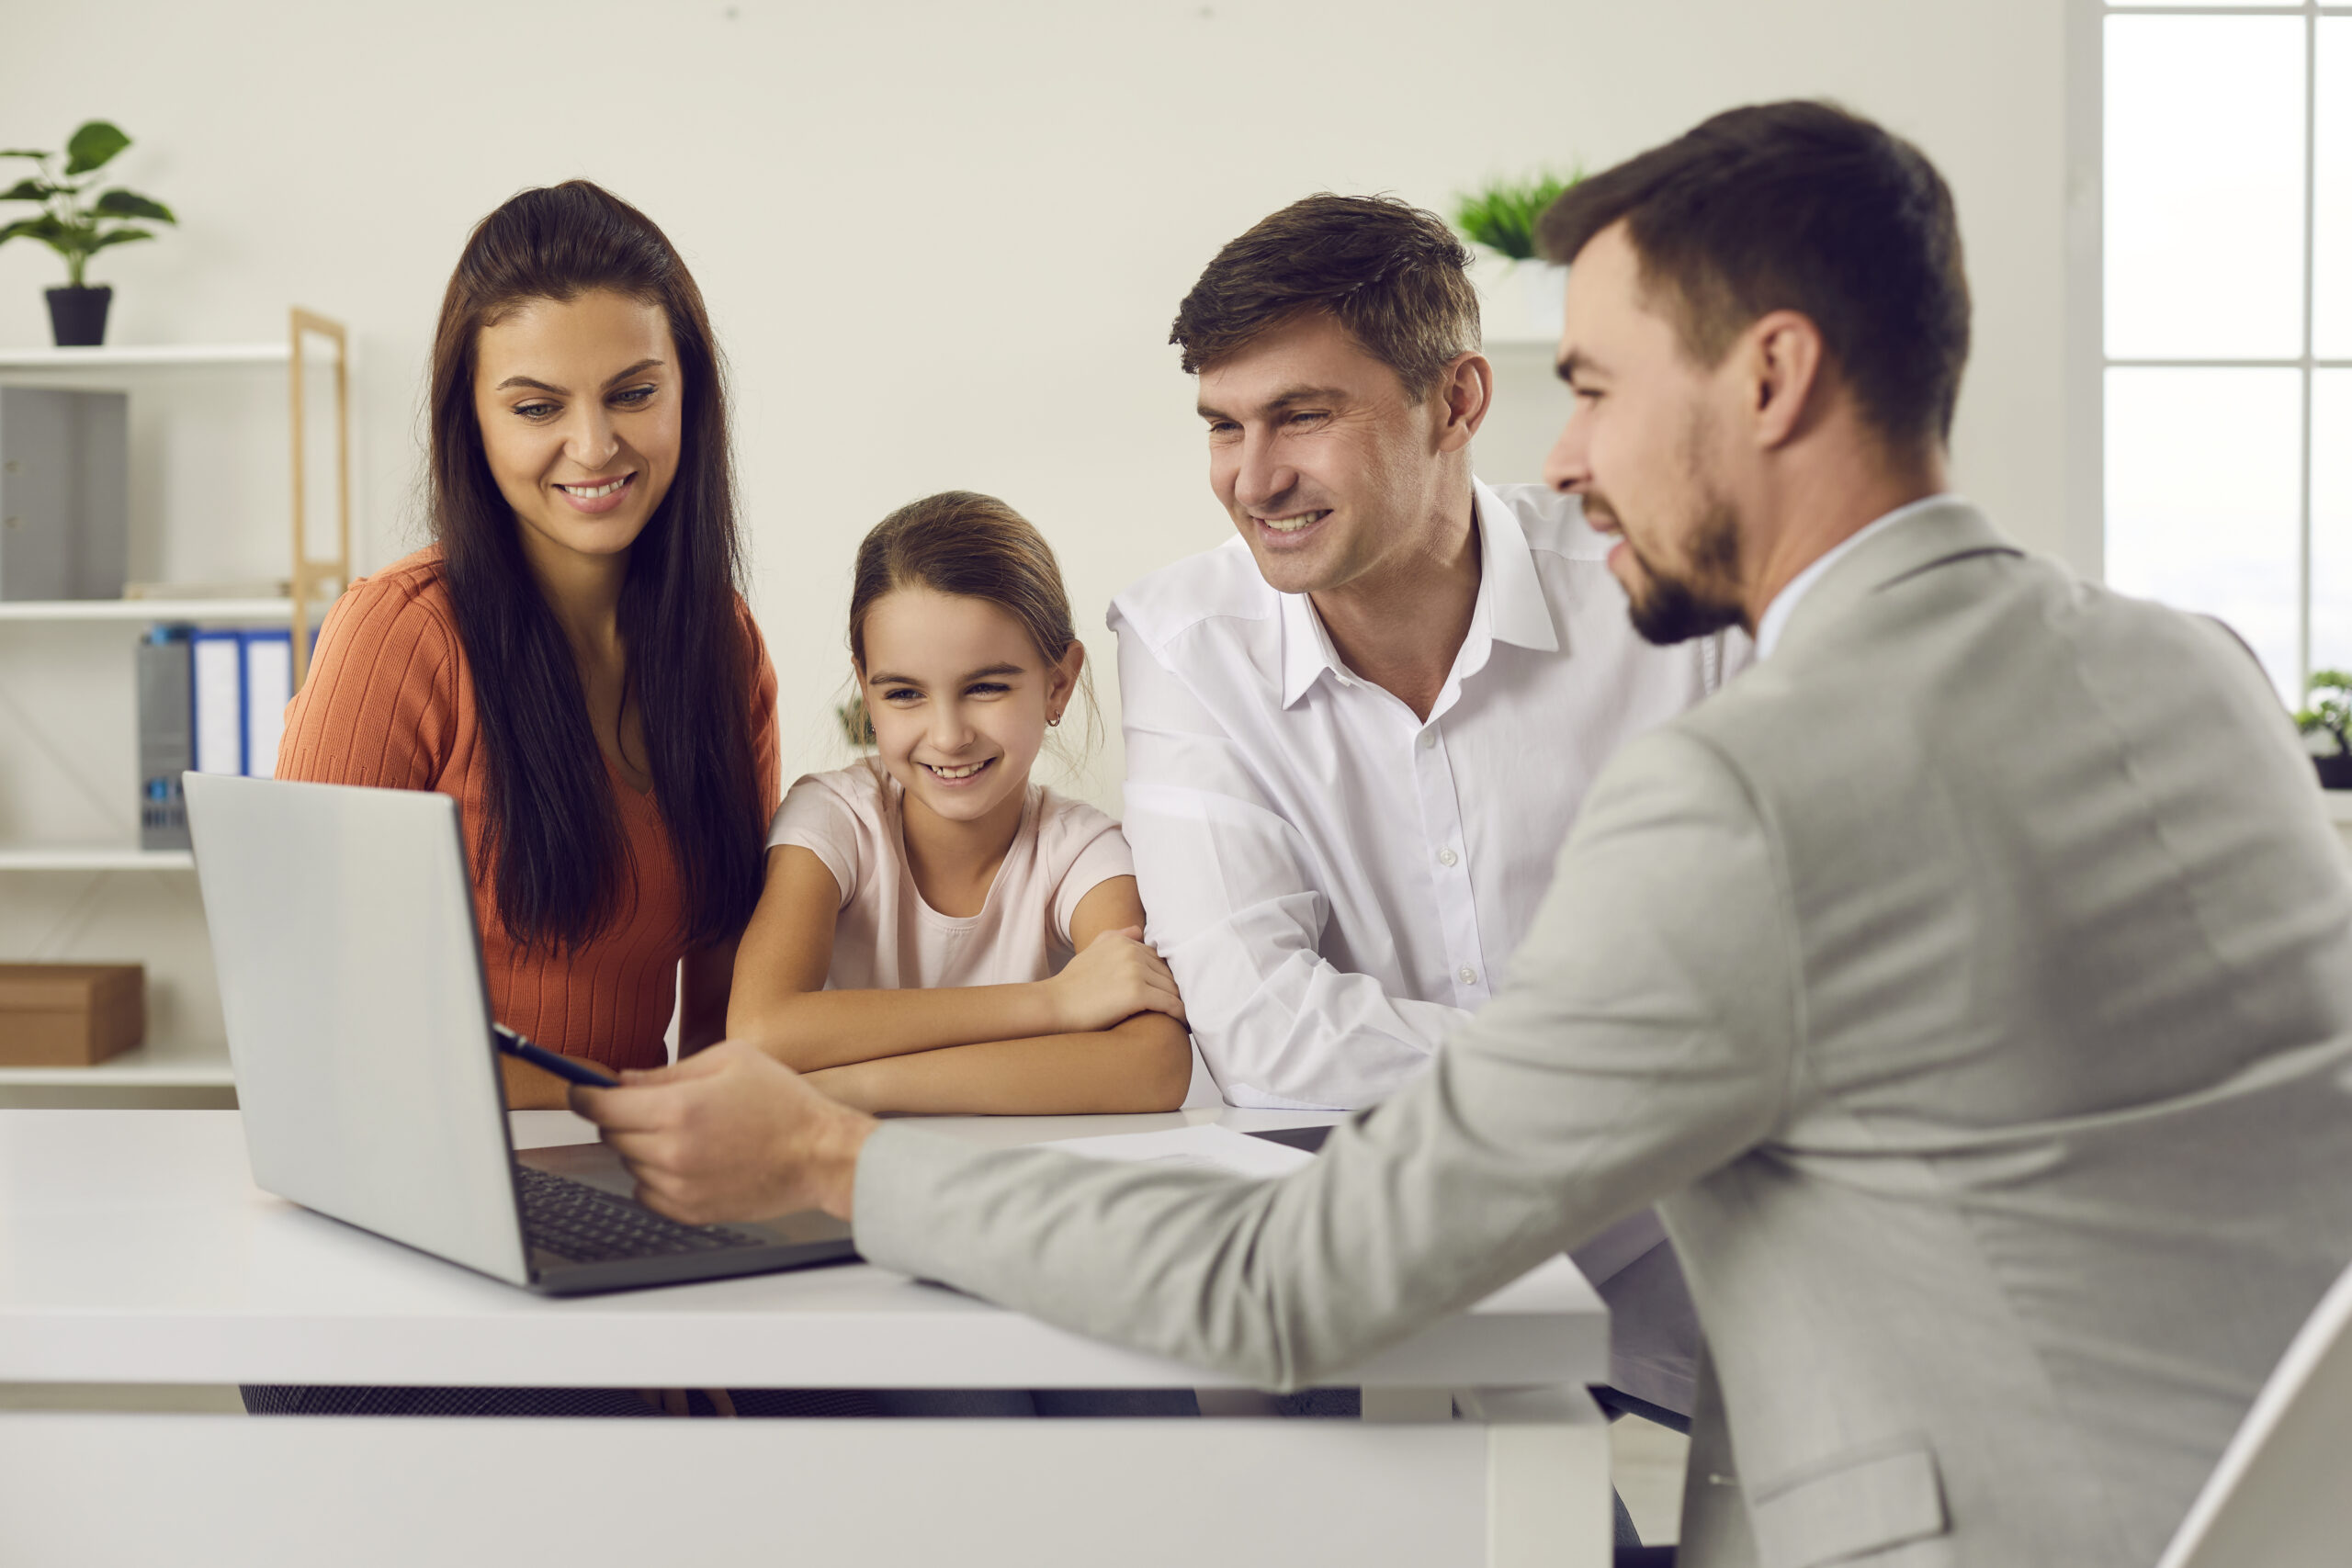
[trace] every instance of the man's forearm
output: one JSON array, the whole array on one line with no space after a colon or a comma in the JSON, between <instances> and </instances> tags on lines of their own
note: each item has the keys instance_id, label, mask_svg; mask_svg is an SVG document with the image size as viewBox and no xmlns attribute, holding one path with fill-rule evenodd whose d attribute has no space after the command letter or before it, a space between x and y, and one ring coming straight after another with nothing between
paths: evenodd
<instances>
[{"instance_id":1,"label":"man's forearm","mask_svg":"<svg viewBox=\"0 0 2352 1568\"><path fill-rule=\"evenodd\" d=\"M865 1144L878 1124L873 1117L843 1105L837 1115L826 1117L826 1125L815 1139L808 1168L812 1204L844 1221L854 1221L854 1202L857 1166Z\"/></svg>"}]
</instances>

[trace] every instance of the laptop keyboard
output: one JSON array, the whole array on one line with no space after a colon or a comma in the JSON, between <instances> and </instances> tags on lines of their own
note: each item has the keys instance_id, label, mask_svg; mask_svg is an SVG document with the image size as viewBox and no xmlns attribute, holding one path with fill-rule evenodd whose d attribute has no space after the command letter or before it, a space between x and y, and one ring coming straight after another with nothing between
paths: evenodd
<instances>
[{"instance_id":1,"label":"laptop keyboard","mask_svg":"<svg viewBox=\"0 0 2352 1568\"><path fill-rule=\"evenodd\" d=\"M598 1188L518 1163L514 1169L523 1203L525 1232L529 1242L571 1261L583 1263L700 1253L741 1247L768 1245L765 1238L721 1226L692 1226L677 1223Z\"/></svg>"}]
</instances>

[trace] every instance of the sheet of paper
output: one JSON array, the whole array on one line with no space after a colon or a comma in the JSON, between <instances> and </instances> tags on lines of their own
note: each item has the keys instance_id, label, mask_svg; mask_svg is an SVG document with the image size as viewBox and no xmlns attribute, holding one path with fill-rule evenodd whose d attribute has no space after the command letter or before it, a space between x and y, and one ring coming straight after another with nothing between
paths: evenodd
<instances>
[{"instance_id":1,"label":"sheet of paper","mask_svg":"<svg viewBox=\"0 0 2352 1568\"><path fill-rule=\"evenodd\" d=\"M1167 1164L1212 1168L1256 1178L1280 1177L1311 1162L1314 1156L1306 1152L1210 1123L1161 1132L1106 1135L1058 1141L1046 1146L1088 1157L1116 1161Z\"/></svg>"}]
</instances>

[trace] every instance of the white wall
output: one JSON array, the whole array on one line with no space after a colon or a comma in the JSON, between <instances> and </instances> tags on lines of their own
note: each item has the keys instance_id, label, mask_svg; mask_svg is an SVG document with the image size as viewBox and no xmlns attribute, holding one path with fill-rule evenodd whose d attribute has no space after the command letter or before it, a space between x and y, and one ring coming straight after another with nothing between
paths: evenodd
<instances>
[{"instance_id":1,"label":"white wall","mask_svg":"<svg viewBox=\"0 0 2352 1568\"><path fill-rule=\"evenodd\" d=\"M1101 608L1132 577L1225 535L1166 327L1179 297L1220 242L1308 190L1392 191L1433 207L1483 175L1573 159L1610 163L1738 101L1827 93L1916 138L1956 187L1977 299L1977 344L1957 437L1961 484L2030 545L2061 547L2062 30L2051 0L1494 0L1448 5L1239 0L1102 4L645 4L418 0L376 7L275 0L79 0L68 6L13 6L0 28L0 145L54 145L85 117L111 117L139 140L119 173L184 217L161 243L107 253L96 273L119 289L112 342L219 341L277 335L292 301L346 319L358 333L360 559L379 565L422 540L414 497L418 378L439 292L469 225L515 188L581 175L605 183L661 220L695 267L732 362L757 609L783 675L786 772L833 758L826 705L839 688L847 568L855 539L894 504L952 485L1002 494L1055 540L1099 666L1110 673ZM1487 478L1531 479L1558 403L1539 355L1501 353L1503 409L1480 459ZM26 242L0 248L0 344L47 341L39 288L60 280L51 254ZM220 517L186 493L146 500L243 534L264 566L277 558L283 479ZM1103 683L1112 736L1091 793L1115 801L1115 691Z\"/></svg>"}]
</instances>

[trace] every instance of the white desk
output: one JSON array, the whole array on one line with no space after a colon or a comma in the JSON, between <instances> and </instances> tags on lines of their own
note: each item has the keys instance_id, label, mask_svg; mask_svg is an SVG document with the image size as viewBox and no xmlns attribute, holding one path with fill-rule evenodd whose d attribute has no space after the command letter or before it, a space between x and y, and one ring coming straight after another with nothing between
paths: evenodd
<instances>
[{"instance_id":1,"label":"white desk","mask_svg":"<svg viewBox=\"0 0 2352 1568\"><path fill-rule=\"evenodd\" d=\"M1345 1379L1366 1386L1368 1420L480 1421L31 1413L0 1416L0 1562L453 1564L548 1557L640 1565L653 1553L729 1562L1120 1563L1604 1563L1609 1534L1607 1436L1582 1387L1606 1377L1606 1310L1564 1259L1362 1364ZM534 1296L283 1203L251 1186L235 1111L0 1111L0 1382L797 1387L1199 1387L1220 1379L1091 1341L865 1264L559 1302ZM955 1119L941 1125L992 1144L1174 1126L1214 1111L1142 1118ZM586 1127L562 1111L517 1115L519 1145L575 1141ZM1317 1118L1227 1112L1228 1121L1279 1126Z\"/></svg>"}]
</instances>

